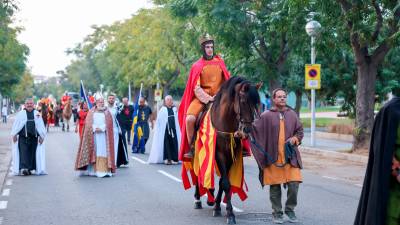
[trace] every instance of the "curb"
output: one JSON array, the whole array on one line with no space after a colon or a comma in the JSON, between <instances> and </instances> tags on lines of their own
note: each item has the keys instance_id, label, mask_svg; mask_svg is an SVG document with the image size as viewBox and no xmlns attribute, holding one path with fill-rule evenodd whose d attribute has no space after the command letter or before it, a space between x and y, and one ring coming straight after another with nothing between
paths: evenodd
<instances>
[{"instance_id":1,"label":"curb","mask_svg":"<svg viewBox=\"0 0 400 225\"><path fill-rule=\"evenodd\" d=\"M368 163L368 157L366 156L340 152L328 151L315 148L300 146L299 148L300 152L306 153L323 156L328 157L330 157L343 160L347 160L355 162L364 163Z\"/></svg>"},{"instance_id":2,"label":"curb","mask_svg":"<svg viewBox=\"0 0 400 225\"><path fill-rule=\"evenodd\" d=\"M349 142L352 142L353 140L353 135L347 135L343 134L333 133L317 131L315 133L316 137L329 139L334 140Z\"/></svg>"},{"instance_id":3,"label":"curb","mask_svg":"<svg viewBox=\"0 0 400 225\"><path fill-rule=\"evenodd\" d=\"M9 173L10 171L11 160L12 156L11 147L11 137L9 133L10 133L11 127L14 120L13 114L11 115L10 115L8 119L8 123L6 125L2 124L1 124L0 141L0 157L1 155L0 162L0 188L1 194L3 189Z\"/></svg>"}]
</instances>

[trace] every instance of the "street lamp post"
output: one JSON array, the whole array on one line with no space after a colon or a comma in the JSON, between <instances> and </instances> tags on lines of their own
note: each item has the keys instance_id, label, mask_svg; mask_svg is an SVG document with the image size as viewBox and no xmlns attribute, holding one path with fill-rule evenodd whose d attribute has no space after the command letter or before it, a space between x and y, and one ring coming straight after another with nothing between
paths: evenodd
<instances>
[{"instance_id":1,"label":"street lamp post","mask_svg":"<svg viewBox=\"0 0 400 225\"><path fill-rule=\"evenodd\" d=\"M321 27L320 23L314 20L310 20L307 24L305 28L307 33L311 38L311 64L315 64L315 57L316 59L315 50L315 39L316 37L319 33ZM311 90L311 115L312 113L311 120L311 146L315 148L315 126L316 122L315 115L315 90L313 87Z\"/></svg>"},{"instance_id":2,"label":"street lamp post","mask_svg":"<svg viewBox=\"0 0 400 225\"><path fill-rule=\"evenodd\" d=\"M100 92L102 95L104 86L103 84L100 84Z\"/></svg>"}]
</instances>

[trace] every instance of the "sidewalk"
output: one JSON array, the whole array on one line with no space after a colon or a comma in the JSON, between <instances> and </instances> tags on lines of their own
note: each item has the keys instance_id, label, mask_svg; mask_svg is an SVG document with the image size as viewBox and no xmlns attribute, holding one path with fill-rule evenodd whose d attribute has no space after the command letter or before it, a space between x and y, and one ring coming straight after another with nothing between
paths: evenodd
<instances>
[{"instance_id":1,"label":"sidewalk","mask_svg":"<svg viewBox=\"0 0 400 225\"><path fill-rule=\"evenodd\" d=\"M332 158L347 160L364 163L368 163L368 156L358 154L350 153L352 146L352 142L348 141L342 141L324 138L316 137L316 146L311 146L311 134L305 131L304 136L300 150L302 152L329 157L334 157Z\"/></svg>"},{"instance_id":2,"label":"sidewalk","mask_svg":"<svg viewBox=\"0 0 400 225\"><path fill-rule=\"evenodd\" d=\"M0 123L0 192L2 191L6 176L7 176L10 165L11 159L11 136L10 134L13 120L13 116L9 116L7 123L7 124Z\"/></svg>"}]
</instances>

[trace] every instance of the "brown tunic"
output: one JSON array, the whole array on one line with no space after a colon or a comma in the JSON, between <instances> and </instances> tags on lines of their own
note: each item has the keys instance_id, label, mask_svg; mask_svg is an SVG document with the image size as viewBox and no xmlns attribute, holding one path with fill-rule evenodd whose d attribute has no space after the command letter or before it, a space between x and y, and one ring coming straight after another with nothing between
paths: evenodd
<instances>
[{"instance_id":1,"label":"brown tunic","mask_svg":"<svg viewBox=\"0 0 400 225\"><path fill-rule=\"evenodd\" d=\"M208 95L212 96L216 95L224 81L224 77L222 71L222 70L219 65L215 65L209 64L211 65L206 65L204 66L197 83ZM193 115L197 117L201 111L204 105L199 99L195 97L192 101L188 109L186 114L189 115Z\"/></svg>"},{"instance_id":2,"label":"brown tunic","mask_svg":"<svg viewBox=\"0 0 400 225\"><path fill-rule=\"evenodd\" d=\"M272 184L285 183L291 181L301 181L300 169L302 168L302 163L300 153L298 150L297 146L295 147L296 157L283 167L277 167L276 165L284 164L284 144L292 137L296 137L301 142L303 135L303 128L297 115L294 111L286 107L283 112L283 120L280 120L280 113L274 108L269 111L264 112L261 116L261 118L253 123L253 129L252 134L255 140L261 148L267 152L268 157L262 156L263 158L257 160L263 171L263 184Z\"/></svg>"}]
</instances>

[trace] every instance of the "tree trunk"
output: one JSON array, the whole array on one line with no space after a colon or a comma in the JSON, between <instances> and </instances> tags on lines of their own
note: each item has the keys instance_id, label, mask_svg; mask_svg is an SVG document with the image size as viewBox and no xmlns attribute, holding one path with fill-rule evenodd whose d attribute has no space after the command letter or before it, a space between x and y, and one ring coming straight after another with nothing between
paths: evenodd
<instances>
[{"instance_id":1,"label":"tree trunk","mask_svg":"<svg viewBox=\"0 0 400 225\"><path fill-rule=\"evenodd\" d=\"M296 112L298 116L300 116L300 112L302 100L302 91L298 90L295 91L296 99L295 112Z\"/></svg>"},{"instance_id":2,"label":"tree trunk","mask_svg":"<svg viewBox=\"0 0 400 225\"><path fill-rule=\"evenodd\" d=\"M354 135L353 151L363 148L368 148L374 120L375 87L377 72L377 66L374 64L364 62L358 65L357 68L358 75L357 76L356 108L356 119Z\"/></svg>"},{"instance_id":3,"label":"tree trunk","mask_svg":"<svg viewBox=\"0 0 400 225\"><path fill-rule=\"evenodd\" d=\"M269 90L271 94L272 95L272 93L275 89L280 88L282 87L280 82L278 78L274 78L276 79L270 79L269 82ZM272 97L271 95L271 99Z\"/></svg>"}]
</instances>

